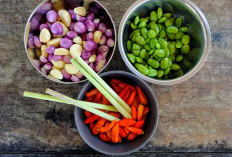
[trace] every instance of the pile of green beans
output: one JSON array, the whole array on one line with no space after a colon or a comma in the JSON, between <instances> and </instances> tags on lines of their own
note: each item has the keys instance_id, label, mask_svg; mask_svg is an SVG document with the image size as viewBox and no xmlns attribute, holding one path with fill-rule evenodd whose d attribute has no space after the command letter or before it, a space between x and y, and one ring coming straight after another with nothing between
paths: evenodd
<instances>
[{"instance_id":1,"label":"pile of green beans","mask_svg":"<svg viewBox=\"0 0 232 157\"><path fill-rule=\"evenodd\" d=\"M190 64L192 63L188 61L185 56L189 53L190 49L189 42L190 44L190 36L188 35L189 27L183 26L183 19L180 17L177 18L173 17L172 13L163 13L162 9L158 7L157 11L152 11L149 16L143 18L136 16L134 20L131 24L132 31L127 42L127 49L128 51L127 56L131 63L133 63L138 71L144 75L155 78L164 79L175 78L184 75L184 67L192 65Z\"/></svg>"}]
</instances>

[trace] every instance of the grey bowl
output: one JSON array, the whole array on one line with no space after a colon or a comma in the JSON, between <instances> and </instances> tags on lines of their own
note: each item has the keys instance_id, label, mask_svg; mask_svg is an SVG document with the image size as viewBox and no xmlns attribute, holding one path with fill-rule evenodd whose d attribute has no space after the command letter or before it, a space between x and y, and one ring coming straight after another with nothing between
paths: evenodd
<instances>
[{"instance_id":1,"label":"grey bowl","mask_svg":"<svg viewBox=\"0 0 232 157\"><path fill-rule=\"evenodd\" d=\"M207 20L204 15L198 7L193 3L189 0L138 0L127 10L122 19L119 27L118 36L118 43L121 55L128 68L135 74L141 78L151 83L163 85L170 85L179 83L184 81L190 78L198 72L201 68L206 60L210 50L211 41L211 37L210 30ZM191 39L190 44L191 50L186 57L194 64L187 70L183 76L177 78L164 80L148 77L142 74L131 64L126 55L127 51L126 46L126 42L128 38L130 30L130 23L137 15L141 16L145 16L153 10L158 9L156 8L161 7L165 12L169 12L173 13L175 17L181 16L184 20L184 24L189 24L190 28L189 35L190 33Z\"/></svg>"},{"instance_id":2,"label":"grey bowl","mask_svg":"<svg viewBox=\"0 0 232 157\"><path fill-rule=\"evenodd\" d=\"M74 84L81 83L87 80L88 79L84 79L79 82L62 81L48 76L43 73L38 69L36 67L33 62L33 61L28 54L28 46L27 48L28 37L31 35L37 35L38 37L38 30L34 31L31 31L31 21L35 16L41 25L44 21L45 17L46 16L38 14L37 11L41 6L48 2L52 2L54 6L56 3L63 6L67 9L72 9L80 5L79 4L79 3L89 7L95 5L99 6L96 8L95 9L99 11L101 16L103 17L104 16L107 21L108 25L113 29L114 34L113 38L115 42L115 46L109 50L107 57L106 56L107 63L101 71L97 73L100 73L107 67L111 60L114 54L116 46L116 35L116 30L114 22L109 12L108 11L99 1L95 0L52 0L43 0L33 11L28 19L25 29L24 36L24 44L25 50L29 60L30 60L31 64L40 74L48 79L59 83L66 84ZM37 51L39 50L35 48L31 50L34 52L35 56Z\"/></svg>"},{"instance_id":3,"label":"grey bowl","mask_svg":"<svg viewBox=\"0 0 232 157\"><path fill-rule=\"evenodd\" d=\"M159 115L158 108L158 104L155 96L154 93L147 83L135 75L131 74L127 72L119 71L110 71L112 72L107 72L100 75L106 82L113 78L117 78L128 83L136 85L138 84L144 91L148 98L149 103L150 107L150 112L147 116L145 124L144 129L145 134L136 138L135 140L131 141L125 141L124 139L123 143L119 144L115 144L107 143L102 141L96 136L92 134L89 128L89 126L84 123L84 119L85 119L83 110L77 107L75 107L74 114L76 126L78 131L80 135L87 144L92 148L101 153L109 155L124 155L129 154L136 151L141 148L149 141L156 129L158 122ZM85 93L95 87L90 83L87 83L79 94L78 99L82 101L85 97Z\"/></svg>"}]
</instances>

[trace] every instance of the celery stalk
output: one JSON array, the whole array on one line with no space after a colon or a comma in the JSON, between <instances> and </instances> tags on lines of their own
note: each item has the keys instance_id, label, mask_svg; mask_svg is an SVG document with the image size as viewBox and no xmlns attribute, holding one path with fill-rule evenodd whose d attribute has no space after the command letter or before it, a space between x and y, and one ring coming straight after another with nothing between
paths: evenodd
<instances>
[{"instance_id":1,"label":"celery stalk","mask_svg":"<svg viewBox=\"0 0 232 157\"><path fill-rule=\"evenodd\" d=\"M69 102L79 107L92 113L97 115L110 121L114 121L116 119L117 121L121 120L115 117L105 113L97 109L87 106L82 103L78 102L80 103L78 103L73 99L67 96L55 91L48 88L48 89L45 90L45 93L49 94L64 101Z\"/></svg>"},{"instance_id":2,"label":"celery stalk","mask_svg":"<svg viewBox=\"0 0 232 157\"><path fill-rule=\"evenodd\" d=\"M127 110L127 112L132 113L131 108L118 96L119 95L115 93L113 89L112 91L112 88L106 83L105 82L97 73L96 75L96 72L90 67L88 65L81 57L77 57L76 59L80 64L81 65L85 68L85 70L91 74L95 79L97 81L113 96L115 100L117 100L121 106Z\"/></svg>"},{"instance_id":3,"label":"celery stalk","mask_svg":"<svg viewBox=\"0 0 232 157\"><path fill-rule=\"evenodd\" d=\"M72 105L72 103L62 100L50 95L36 93L24 91L24 97L26 97L38 99L51 101L55 102L68 104ZM92 107L97 109L101 109L109 111L118 112L113 106L108 105L100 104L89 102L82 101L78 100L75 100L76 103L82 103L90 107ZM74 105L76 106L77 105L73 104Z\"/></svg>"},{"instance_id":4,"label":"celery stalk","mask_svg":"<svg viewBox=\"0 0 232 157\"><path fill-rule=\"evenodd\" d=\"M119 101L117 101L108 93L106 89L102 87L102 85L97 82L81 65L74 59L71 59L71 63L80 70L80 71L94 86L106 97L119 112L126 118L131 119L132 117L129 112L126 111L118 102Z\"/></svg>"}]
</instances>

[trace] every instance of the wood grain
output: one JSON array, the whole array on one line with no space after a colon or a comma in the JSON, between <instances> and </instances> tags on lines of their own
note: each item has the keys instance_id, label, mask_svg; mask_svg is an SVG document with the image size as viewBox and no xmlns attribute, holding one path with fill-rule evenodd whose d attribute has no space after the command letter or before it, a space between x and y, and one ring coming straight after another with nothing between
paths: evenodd
<instances>
[{"instance_id":1,"label":"wood grain","mask_svg":"<svg viewBox=\"0 0 232 157\"><path fill-rule=\"evenodd\" d=\"M159 103L160 113L160 121L156 132L149 143L138 152L131 156L200 156L231 156L232 150L232 55L231 51L232 49L232 0L192 0L204 13L211 27L212 39L212 45L210 54L207 61L201 71L187 81L178 85L168 86L150 85L155 92ZM0 153L8 156L12 153L18 153L23 156L28 153L54 154L59 152L65 154L65 153L82 154L81 156L90 156L97 153L85 144L76 130L73 117L73 107L54 103L23 98L21 93L25 90L37 92L42 92L48 87L52 87L61 92L73 97L76 97L83 85L64 85L52 82L42 76L30 65L29 61L26 57L23 45L23 36L25 24L30 13L41 0L0 0L0 72L2 75L0 81ZM112 15L118 29L118 27L122 16L129 6L135 2L135 0L100 0L106 7ZM114 70L128 70L122 61L118 48L112 61L105 71ZM152 153L159 153L155 155Z\"/></svg>"}]
</instances>

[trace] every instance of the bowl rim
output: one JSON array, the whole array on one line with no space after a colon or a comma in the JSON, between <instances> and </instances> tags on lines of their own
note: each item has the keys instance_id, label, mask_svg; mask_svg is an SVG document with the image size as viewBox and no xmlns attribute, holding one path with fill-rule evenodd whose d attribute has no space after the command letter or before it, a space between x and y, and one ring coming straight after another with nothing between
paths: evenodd
<instances>
[{"instance_id":1,"label":"bowl rim","mask_svg":"<svg viewBox=\"0 0 232 157\"><path fill-rule=\"evenodd\" d=\"M95 147L92 143L88 142L80 130L80 127L78 122L77 121L77 111L78 107L75 107L74 110L74 118L76 127L78 132L81 137L85 142L86 143L93 149L101 153L108 155L126 155L134 152L137 151L142 148L146 144L150 141L151 138L154 134L157 128L159 120L159 107L157 99L155 95L155 93L148 84L147 82L146 82L142 79L131 73L123 71L107 71L109 72L105 72L99 75L102 77L103 77L107 75L114 74L124 74L130 76L134 78L136 78L142 82L140 83L143 83L152 94L152 95L154 98L155 102L154 107L156 107L156 121L151 133L144 143L143 143L139 146L136 148L132 149L132 150L121 153L112 153L104 151L101 150ZM91 84L91 82L87 82L79 93L77 99L79 99L82 94L86 94L84 93L83 93L85 88Z\"/></svg>"},{"instance_id":2,"label":"bowl rim","mask_svg":"<svg viewBox=\"0 0 232 157\"><path fill-rule=\"evenodd\" d=\"M194 68L187 72L187 73L180 77L168 80L161 80L149 77L142 74L133 66L129 60L126 55L126 53L123 48L123 43L122 39L124 27L127 21L126 21L128 17L136 7L151 0L138 0L128 8L128 9L124 14L122 19L121 20L118 31L118 44L120 52L121 55L127 67L135 74L141 78L149 82L154 84L165 85L172 85L177 84L183 82L187 80L197 73L203 66L209 54L211 45L211 34L209 25L207 20L205 16L201 10L192 2L189 0L175 0L187 5L194 13L198 18L203 28L204 35L205 39L204 51L202 55L200 60L198 62L194 67Z\"/></svg>"},{"instance_id":3,"label":"bowl rim","mask_svg":"<svg viewBox=\"0 0 232 157\"><path fill-rule=\"evenodd\" d=\"M33 16L39 8L41 6L46 3L50 1L51 0L43 0L31 13L26 23L24 33L24 44L25 52L29 60L32 65L40 74L48 79L57 83L68 84L77 84L82 83L88 80L86 79L82 80L78 82L66 82L50 77L49 76L44 74L38 69L36 67L32 61L28 53L27 42L30 29L30 21ZM90 2L95 2L97 3L105 10L109 17L111 21L113 28L115 36L114 38L115 44L114 49L113 47L112 53L108 61L102 70L97 73L99 74L108 66L112 59L114 55L116 49L117 43L117 33L115 24L113 19L111 15L104 5L97 0L93 0Z\"/></svg>"}]
</instances>

